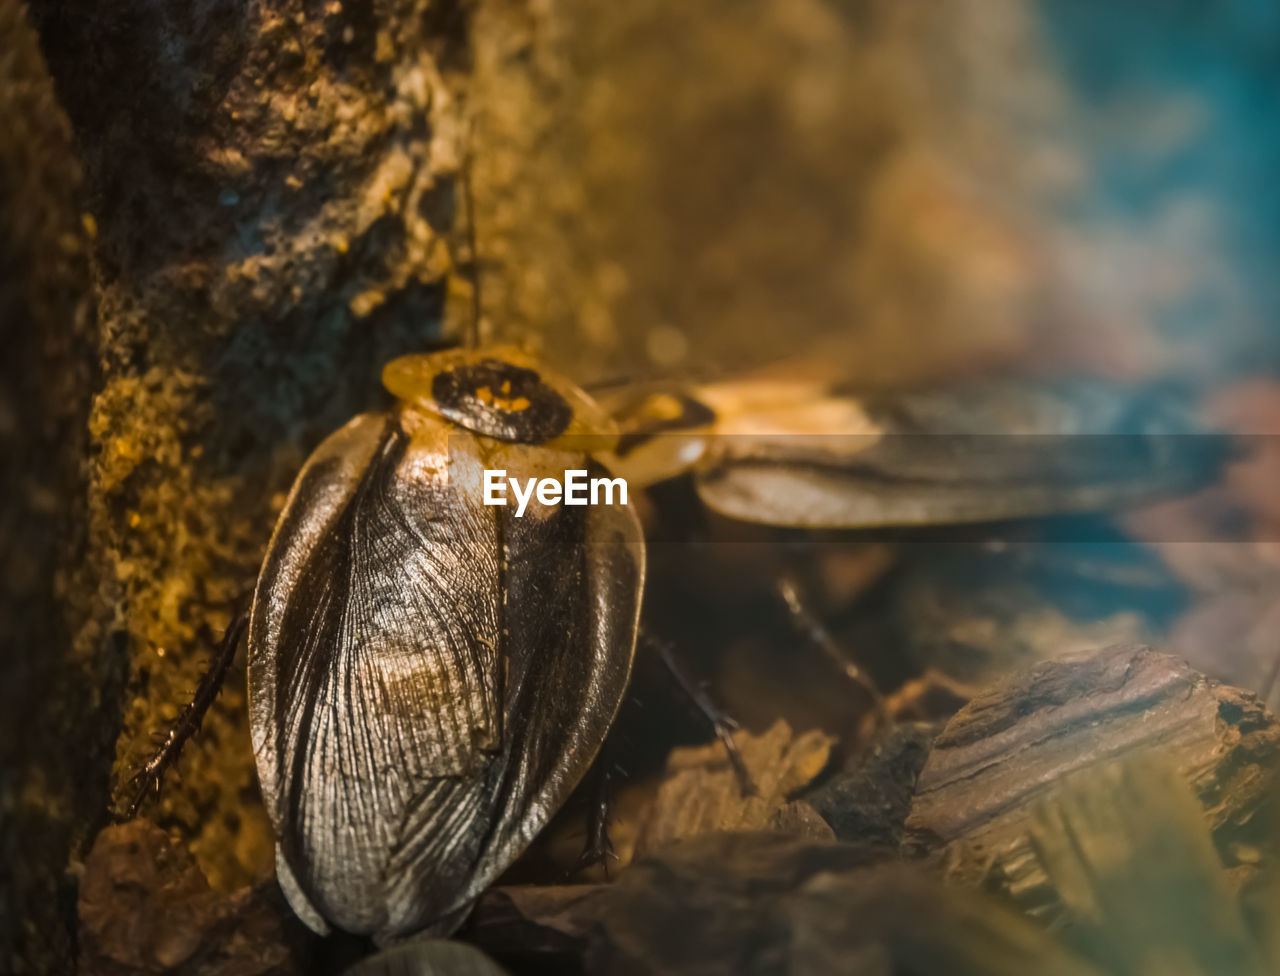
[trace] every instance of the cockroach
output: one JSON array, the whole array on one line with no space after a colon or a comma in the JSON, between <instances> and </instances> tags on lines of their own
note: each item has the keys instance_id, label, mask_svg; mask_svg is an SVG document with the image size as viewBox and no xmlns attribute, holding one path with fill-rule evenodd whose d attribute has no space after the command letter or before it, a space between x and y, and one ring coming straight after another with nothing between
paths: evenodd
<instances>
[{"instance_id":1,"label":"cockroach","mask_svg":"<svg viewBox=\"0 0 1280 976\"><path fill-rule=\"evenodd\" d=\"M583 391L511 348L403 357L385 367L384 383L400 402L391 415L361 414L320 445L299 474L263 560L249 627L249 691L252 734L262 790L278 838L277 874L292 907L317 932L331 925L384 938L453 928L475 898L519 855L567 797L592 761L625 693L636 640L645 567L643 531L633 507L620 504L574 507L532 501L523 515L483 504L480 487L485 469L537 478L579 468L603 475L590 443L612 424Z\"/></svg>"},{"instance_id":2,"label":"cockroach","mask_svg":"<svg viewBox=\"0 0 1280 976\"><path fill-rule=\"evenodd\" d=\"M645 576L645 538L634 504L564 505L532 499L524 512L483 503L484 471L537 480L573 470L628 479L633 490L687 472L707 506L729 517L782 526L834 529L979 521L1118 507L1163 491L1187 489L1212 474L1213 460L1177 413L1089 381L1070 386L1005 382L869 398L801 381L728 383L609 393L598 398L513 347L474 347L395 359L382 374L398 404L388 413L361 414L317 446L297 476L266 551L253 600L248 631L250 716L259 780L276 837L278 879L294 911L317 933L334 926L386 942L421 933L447 934L549 821L590 766L625 694L636 646ZM208 693L145 771L143 790L156 783L212 698ZM234 654L234 630L221 656Z\"/></svg>"}]
</instances>

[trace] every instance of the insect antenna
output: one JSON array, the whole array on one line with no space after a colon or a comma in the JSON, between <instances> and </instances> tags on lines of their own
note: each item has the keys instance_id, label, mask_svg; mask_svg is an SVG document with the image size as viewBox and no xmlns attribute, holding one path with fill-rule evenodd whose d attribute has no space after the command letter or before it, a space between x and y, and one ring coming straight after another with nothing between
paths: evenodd
<instances>
[{"instance_id":1,"label":"insect antenna","mask_svg":"<svg viewBox=\"0 0 1280 976\"><path fill-rule=\"evenodd\" d=\"M798 579L790 574L783 574L775 581L776 589L785 606L793 626L801 636L824 656L848 681L865 695L870 704L876 728L887 722L885 698L871 675L844 652L809 607Z\"/></svg>"},{"instance_id":2,"label":"insect antenna","mask_svg":"<svg viewBox=\"0 0 1280 976\"><path fill-rule=\"evenodd\" d=\"M478 241L476 228L475 203L472 175L473 153L469 147L462 169L462 182L466 220L466 235L468 254L467 268L471 286L470 314L464 337L465 348L472 350L478 348L480 341L480 320L482 308L480 284Z\"/></svg>"},{"instance_id":3,"label":"insect antenna","mask_svg":"<svg viewBox=\"0 0 1280 976\"><path fill-rule=\"evenodd\" d=\"M739 785L742 796L757 796L759 792L733 737L733 732L739 728L738 723L715 704L697 681L687 672L676 658L671 645L645 632L642 636L643 642L657 653L662 663L695 708L709 723L717 739L721 742Z\"/></svg>"}]
</instances>

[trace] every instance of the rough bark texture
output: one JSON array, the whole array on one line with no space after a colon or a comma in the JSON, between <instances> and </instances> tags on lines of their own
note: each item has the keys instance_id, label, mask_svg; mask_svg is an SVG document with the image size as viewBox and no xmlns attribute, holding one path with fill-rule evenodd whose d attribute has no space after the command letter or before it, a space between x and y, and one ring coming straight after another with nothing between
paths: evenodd
<instances>
[{"instance_id":1,"label":"rough bark texture","mask_svg":"<svg viewBox=\"0 0 1280 976\"><path fill-rule=\"evenodd\" d=\"M1274 781L1280 729L1252 695L1208 681L1177 660L1141 647L1121 645L1090 658L1045 664L1013 676L976 697L935 737L923 726L900 726L849 771L802 795L848 843L832 844L786 831L734 833L732 822L764 804L728 803L710 756L680 752L657 796L650 820L686 836L637 857L612 885L495 888L484 898L464 934L521 972L547 967L605 973L844 972L872 974L1054 971L1132 976L1151 971L1260 973L1274 968L1271 929L1276 898ZM976 888L995 887L1033 914L1051 913L1055 946L1036 928L1018 928ZM762 752L778 756L785 740L779 727L767 736L739 739L760 770ZM896 862L904 855L926 855L919 868L944 876L947 894Z\"/></svg>"},{"instance_id":2,"label":"rough bark texture","mask_svg":"<svg viewBox=\"0 0 1280 976\"><path fill-rule=\"evenodd\" d=\"M85 226L80 216L80 170L71 151L71 128L59 106L34 33L20 3L0 4L0 233L0 561L0 656L5 670L0 685L0 857L6 878L0 896L0 971L15 972L68 960L71 946L66 909L75 889L66 864L73 847L90 837L107 787L105 759L113 747L121 663L96 594L95 558L87 551L87 423L96 365Z\"/></svg>"},{"instance_id":3,"label":"rough bark texture","mask_svg":"<svg viewBox=\"0 0 1280 976\"><path fill-rule=\"evenodd\" d=\"M1050 796L1066 775L1120 760L1154 755L1190 780L1200 798L1217 843L1228 864L1237 863L1236 846L1252 846L1271 829L1267 810L1276 789L1276 761L1280 748L1280 726L1254 695L1208 680L1181 661L1136 645L1120 645L1086 659L1047 663L1014 676L982 693L954 716L936 740L922 770L906 825L905 845L911 853L933 857L951 881L977 885L997 869L1005 887L1029 903L1050 898L1052 889L1031 850L1026 836L1038 804Z\"/></svg>"}]
</instances>

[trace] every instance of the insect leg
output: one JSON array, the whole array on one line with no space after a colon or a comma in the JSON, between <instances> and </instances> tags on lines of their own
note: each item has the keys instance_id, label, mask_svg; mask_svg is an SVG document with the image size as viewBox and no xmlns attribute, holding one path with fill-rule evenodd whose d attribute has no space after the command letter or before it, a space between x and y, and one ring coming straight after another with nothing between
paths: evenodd
<instances>
[{"instance_id":1,"label":"insect leg","mask_svg":"<svg viewBox=\"0 0 1280 976\"><path fill-rule=\"evenodd\" d=\"M480 290L480 273L478 243L475 215L475 204L472 180L472 161L469 154L462 167L462 183L467 223L467 239L469 274L472 289L470 315L464 338L464 345L469 351L479 347L481 339L481 318L483 311L483 304Z\"/></svg>"},{"instance_id":2,"label":"insect leg","mask_svg":"<svg viewBox=\"0 0 1280 976\"><path fill-rule=\"evenodd\" d=\"M667 669L696 708L708 721L725 749L743 795L752 796L758 792L734 739L732 733L740 726L713 702L702 687L688 674L677 660L668 644L649 635L644 635L645 641L654 648Z\"/></svg>"},{"instance_id":3,"label":"insect leg","mask_svg":"<svg viewBox=\"0 0 1280 976\"><path fill-rule=\"evenodd\" d=\"M871 704L873 716L877 727L883 722L886 712L884 697L872 677L845 653L810 608L801 586L793 575L785 574L778 577L776 585L779 594L785 604L794 627L811 645L822 653L843 675L867 697Z\"/></svg>"},{"instance_id":4,"label":"insect leg","mask_svg":"<svg viewBox=\"0 0 1280 976\"><path fill-rule=\"evenodd\" d=\"M610 763L609 758L605 753L608 748L608 742L597 758L593 779L586 823L586 843L574 867L573 874L596 864L603 864L606 878L608 878L608 861L617 859L609 832L610 809L609 776Z\"/></svg>"},{"instance_id":5,"label":"insect leg","mask_svg":"<svg viewBox=\"0 0 1280 976\"><path fill-rule=\"evenodd\" d=\"M132 779L136 790L126 809L126 820L134 817L150 792L158 793L164 773L178 758L184 745L199 728L206 713L222 687L239 643L248 623L249 615L245 609L237 612L217 648L206 673L202 676L191 702L184 706L156 751Z\"/></svg>"}]
</instances>

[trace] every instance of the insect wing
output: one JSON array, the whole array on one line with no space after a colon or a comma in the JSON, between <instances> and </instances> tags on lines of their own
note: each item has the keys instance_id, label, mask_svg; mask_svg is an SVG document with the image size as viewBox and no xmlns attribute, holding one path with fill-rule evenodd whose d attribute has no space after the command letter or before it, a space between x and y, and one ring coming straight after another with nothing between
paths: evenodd
<instances>
[{"instance_id":1,"label":"insect wing","mask_svg":"<svg viewBox=\"0 0 1280 976\"><path fill-rule=\"evenodd\" d=\"M272 540L258 585L250 634L250 693L254 740L263 790L279 841L277 861L281 884L298 914L319 930L327 920L347 930L391 936L424 930L446 931L548 819L590 763L625 689L634 643L644 559L637 524L628 511L565 509L565 518L510 530L508 510L479 503L477 440L440 422L419 423L410 435L396 419L359 418L320 446L300 475ZM597 530L608 543L586 544ZM616 523L597 525L589 511Z\"/></svg>"},{"instance_id":2,"label":"insect wing","mask_svg":"<svg viewBox=\"0 0 1280 976\"><path fill-rule=\"evenodd\" d=\"M694 474L700 495L707 506L736 519L784 526L846 528L974 522L1121 507L1204 484L1216 472L1224 449L1220 439L1197 432L1177 406L1156 396L1140 396L1093 381L1039 385L1006 381L945 390L856 399L834 396L792 412L808 423L785 428L725 416Z\"/></svg>"},{"instance_id":3,"label":"insect wing","mask_svg":"<svg viewBox=\"0 0 1280 976\"><path fill-rule=\"evenodd\" d=\"M493 507L501 537L500 611L502 660L505 667L502 751L477 779L445 781L414 810L393 861L390 876L397 902L431 902L417 917L441 919L428 929L440 935L453 929L472 902L521 853L563 803L592 762L625 694L635 645L644 575L644 542L639 520L630 507L555 507L516 518L511 507ZM581 458L575 463L596 478L605 470ZM546 468L546 461L534 461L530 467Z\"/></svg>"}]
</instances>

